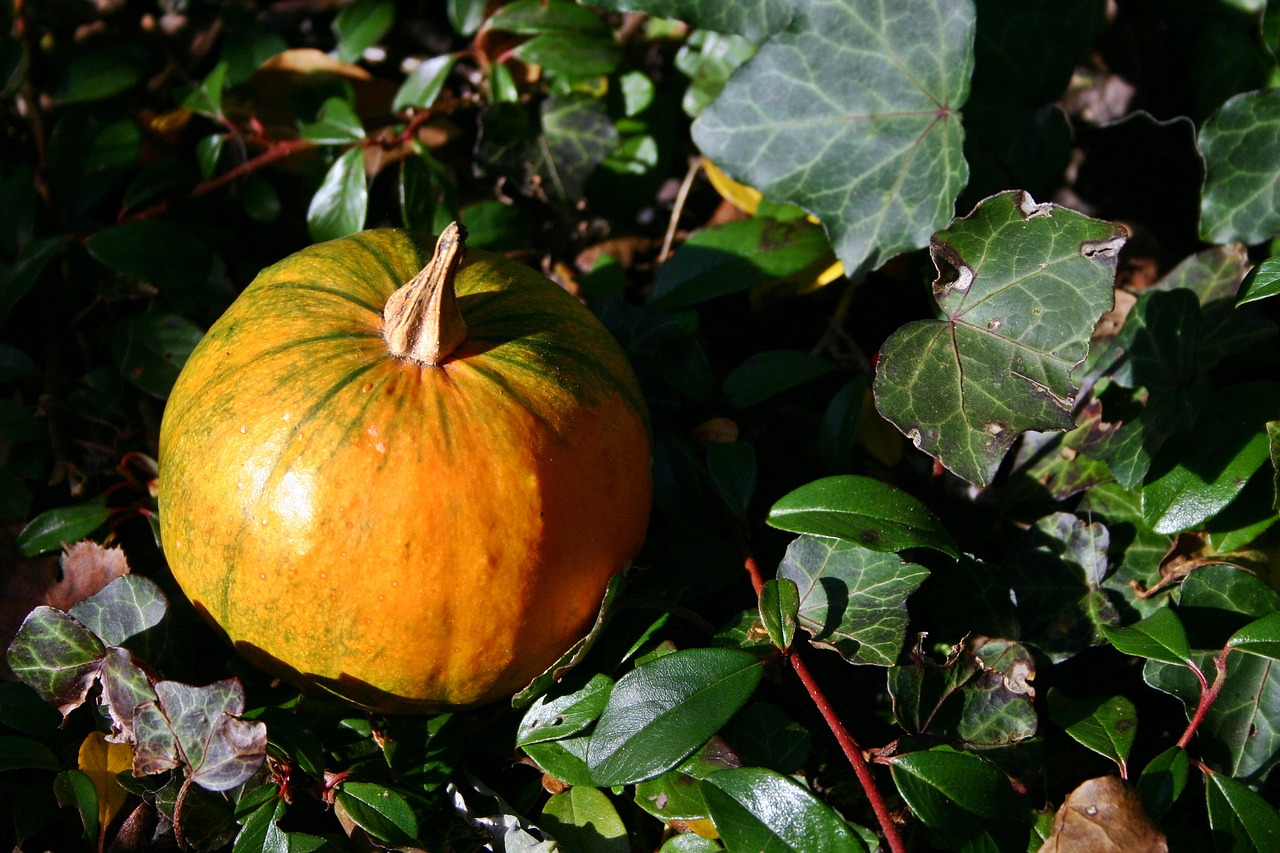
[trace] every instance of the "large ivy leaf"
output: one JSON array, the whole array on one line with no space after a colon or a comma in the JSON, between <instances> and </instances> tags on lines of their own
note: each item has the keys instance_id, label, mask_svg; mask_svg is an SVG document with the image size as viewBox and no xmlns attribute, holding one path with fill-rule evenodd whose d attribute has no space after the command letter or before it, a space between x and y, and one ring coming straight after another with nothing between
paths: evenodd
<instances>
[{"instance_id":1,"label":"large ivy leaf","mask_svg":"<svg viewBox=\"0 0 1280 853\"><path fill-rule=\"evenodd\" d=\"M1280 88L1239 94L1229 99L1203 125L1198 140L1207 170L1201 201L1200 235L1208 243L1225 243L1239 241L1248 244L1264 242L1280 232L1280 205L1277 201L1277 183L1280 177L1273 165L1280 156L1280 144L1276 131L1280 124Z\"/></svg>"},{"instance_id":2,"label":"large ivy leaf","mask_svg":"<svg viewBox=\"0 0 1280 853\"><path fill-rule=\"evenodd\" d=\"M915 321L896 331L883 346L874 388L878 410L917 445L967 481L982 485L990 483L1009 446L1024 430L1070 430L1077 386L1071 375L1087 354L1090 335L1100 315L1112 305L1116 259L1125 239L1122 227L1049 204L1037 204L1024 192L1007 192L984 200L972 213L934 236L930 249L940 277L933 284L934 296L946 319Z\"/></svg>"},{"instance_id":3,"label":"large ivy leaf","mask_svg":"<svg viewBox=\"0 0 1280 853\"><path fill-rule=\"evenodd\" d=\"M146 577L129 574L117 578L97 593L73 606L69 613L109 645L116 645L159 624L167 611L167 601L159 586Z\"/></svg>"},{"instance_id":4,"label":"large ivy leaf","mask_svg":"<svg viewBox=\"0 0 1280 853\"><path fill-rule=\"evenodd\" d=\"M872 551L851 542L825 537L802 535L791 543L778 569L779 578L794 581L800 592L799 623L810 633L815 644L834 649L852 663L892 666L902 646L907 622L906 600L928 576L928 570L917 564L905 562L895 554Z\"/></svg>"},{"instance_id":5,"label":"large ivy leaf","mask_svg":"<svg viewBox=\"0 0 1280 853\"><path fill-rule=\"evenodd\" d=\"M963 137L958 110L966 101L972 68L975 13L970 0L910 0L889 5L848 3L840 0L797 0L793 19L732 76L718 98L701 112L692 129L699 148L734 179L755 187L772 200L796 203L818 217L827 228L837 255L849 272L875 267L892 256L922 246L931 232L951 219L954 200L969 176L962 152Z\"/></svg>"},{"instance_id":6,"label":"large ivy leaf","mask_svg":"<svg viewBox=\"0 0 1280 853\"><path fill-rule=\"evenodd\" d=\"M105 649L100 639L74 618L53 607L39 605L27 615L7 651L7 660L14 673L46 701L57 706L64 716L83 703L97 676L97 664Z\"/></svg>"},{"instance_id":7,"label":"large ivy leaf","mask_svg":"<svg viewBox=\"0 0 1280 853\"><path fill-rule=\"evenodd\" d=\"M267 739L266 726L262 723L242 720L237 717L245 711L244 689L238 679L227 679L210 685L197 687L172 681L162 681L155 685L157 700L139 707L134 722L139 734L139 753L153 752L163 765L171 759L174 750L191 769L190 779L210 791L226 791L250 778L265 760Z\"/></svg>"},{"instance_id":8,"label":"large ivy leaf","mask_svg":"<svg viewBox=\"0 0 1280 853\"><path fill-rule=\"evenodd\" d=\"M631 11L644 12L659 18L672 18L684 21L698 28L740 35L757 42L785 27L792 17L794 7L805 0L696 0L590 0L591 5L617 11Z\"/></svg>"}]
</instances>

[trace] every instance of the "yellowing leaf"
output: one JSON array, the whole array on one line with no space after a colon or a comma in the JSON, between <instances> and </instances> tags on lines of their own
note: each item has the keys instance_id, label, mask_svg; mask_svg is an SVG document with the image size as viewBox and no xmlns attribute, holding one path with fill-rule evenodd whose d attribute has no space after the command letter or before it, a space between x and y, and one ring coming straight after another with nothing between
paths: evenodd
<instances>
[{"instance_id":1,"label":"yellowing leaf","mask_svg":"<svg viewBox=\"0 0 1280 853\"><path fill-rule=\"evenodd\" d=\"M98 795L98 814L100 831L104 831L114 816L120 811L127 797L127 793L116 778L118 773L131 769L133 764L133 749L127 744L108 742L102 732L93 732L85 738L79 750L78 766L92 781Z\"/></svg>"},{"instance_id":2,"label":"yellowing leaf","mask_svg":"<svg viewBox=\"0 0 1280 853\"><path fill-rule=\"evenodd\" d=\"M704 158L702 166L704 171L712 185L722 197L747 214L754 216L763 197L759 190L736 181L731 178L710 161Z\"/></svg>"}]
</instances>

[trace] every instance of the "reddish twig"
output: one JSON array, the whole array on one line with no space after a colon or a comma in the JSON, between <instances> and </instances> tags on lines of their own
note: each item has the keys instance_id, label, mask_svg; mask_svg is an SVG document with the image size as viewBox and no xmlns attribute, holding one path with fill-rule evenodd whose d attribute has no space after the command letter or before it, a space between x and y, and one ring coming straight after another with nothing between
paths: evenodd
<instances>
[{"instance_id":1,"label":"reddish twig","mask_svg":"<svg viewBox=\"0 0 1280 853\"><path fill-rule=\"evenodd\" d=\"M1209 685L1205 676L1198 666L1191 664L1191 668L1200 683L1200 698L1196 709L1186 729L1176 745L1185 750L1223 688L1227 674L1227 657L1231 647L1225 647L1214 659L1216 673L1213 683Z\"/></svg>"},{"instance_id":2,"label":"reddish twig","mask_svg":"<svg viewBox=\"0 0 1280 853\"><path fill-rule=\"evenodd\" d=\"M786 654L786 658L806 689L811 699L823 717L852 767L869 801L879 823L891 853L905 853L906 847L859 745L844 725L832 704L823 691L797 649L793 647ZM753 557L748 555L743 562L758 598L763 592L764 580Z\"/></svg>"}]
</instances>

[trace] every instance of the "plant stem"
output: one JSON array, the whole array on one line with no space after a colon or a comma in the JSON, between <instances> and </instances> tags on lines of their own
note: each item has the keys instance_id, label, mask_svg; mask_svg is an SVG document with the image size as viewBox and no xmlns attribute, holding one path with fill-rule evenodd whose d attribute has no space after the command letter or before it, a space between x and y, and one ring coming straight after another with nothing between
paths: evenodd
<instances>
[{"instance_id":1,"label":"plant stem","mask_svg":"<svg viewBox=\"0 0 1280 853\"><path fill-rule=\"evenodd\" d=\"M891 853L905 853L906 848L859 745L847 729L800 654L797 648L793 647L786 653L786 657L829 727L851 765L869 801L879 823ZM743 562L758 598L763 590L764 581L753 556L748 555Z\"/></svg>"},{"instance_id":2,"label":"plant stem","mask_svg":"<svg viewBox=\"0 0 1280 853\"><path fill-rule=\"evenodd\" d=\"M1213 684L1209 685L1199 667L1193 665L1192 669L1200 682L1201 692L1198 705L1186 729L1177 744L1178 747L1185 749L1203 721L1224 686L1227 673L1227 658L1230 648L1225 646L1214 659L1216 673Z\"/></svg>"},{"instance_id":3,"label":"plant stem","mask_svg":"<svg viewBox=\"0 0 1280 853\"><path fill-rule=\"evenodd\" d=\"M466 233L456 221L446 227L437 242L432 258L414 278L392 294L384 309L383 336L393 356L430 366L440 365L466 338L466 326L457 304L454 279L462 260Z\"/></svg>"}]
</instances>

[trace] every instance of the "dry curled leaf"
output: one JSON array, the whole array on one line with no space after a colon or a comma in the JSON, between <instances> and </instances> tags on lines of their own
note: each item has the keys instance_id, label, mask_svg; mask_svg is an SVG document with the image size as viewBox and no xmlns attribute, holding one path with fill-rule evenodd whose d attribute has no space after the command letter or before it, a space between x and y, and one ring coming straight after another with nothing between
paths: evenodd
<instances>
[{"instance_id":1,"label":"dry curled leaf","mask_svg":"<svg viewBox=\"0 0 1280 853\"><path fill-rule=\"evenodd\" d=\"M1140 796L1119 777L1105 776L1087 780L1070 793L1055 816L1051 834L1041 849L1041 853L1168 853L1167 840L1144 810Z\"/></svg>"}]
</instances>

